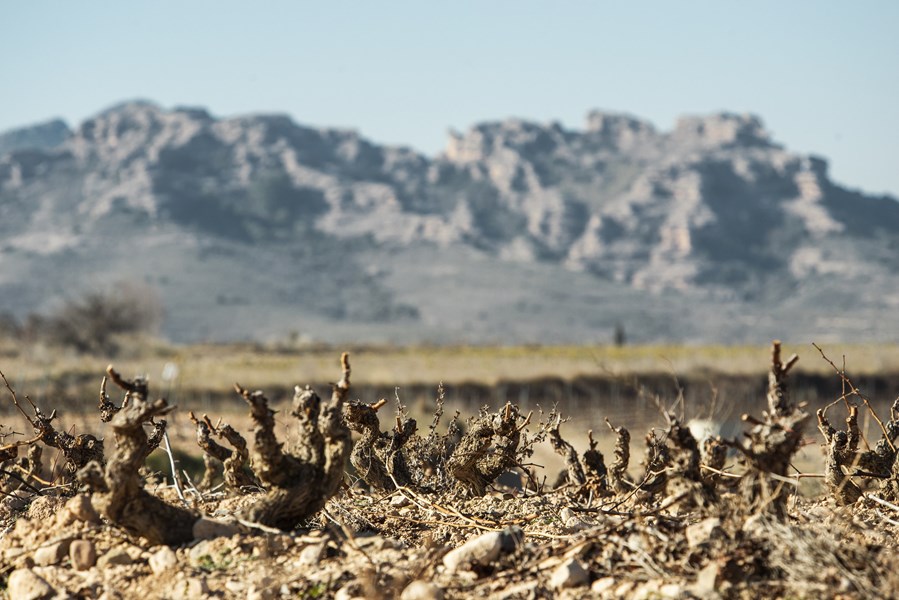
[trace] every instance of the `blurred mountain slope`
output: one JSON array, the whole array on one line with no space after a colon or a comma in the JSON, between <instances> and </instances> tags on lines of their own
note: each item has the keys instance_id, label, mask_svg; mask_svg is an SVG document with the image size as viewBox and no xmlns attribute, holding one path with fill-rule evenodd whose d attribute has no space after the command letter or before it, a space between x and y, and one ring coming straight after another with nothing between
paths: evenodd
<instances>
[{"instance_id":1,"label":"blurred mountain slope","mask_svg":"<svg viewBox=\"0 0 899 600\"><path fill-rule=\"evenodd\" d=\"M444 154L432 158L406 148L380 146L352 131L307 127L279 114L218 119L199 108L164 109L150 102L128 102L103 111L71 131L59 121L0 135L0 308L20 316L107 281L135 279L157 287L166 307L165 332L175 340L271 338L295 331L318 339L414 342L573 342L606 340L621 322L632 340L761 342L774 335L787 338L894 339L899 310L899 201L844 189L829 179L824 159L792 153L774 141L757 116L725 113L682 118L669 133L629 115L590 112L583 130L517 120L483 123L451 136Z\"/></svg>"}]
</instances>

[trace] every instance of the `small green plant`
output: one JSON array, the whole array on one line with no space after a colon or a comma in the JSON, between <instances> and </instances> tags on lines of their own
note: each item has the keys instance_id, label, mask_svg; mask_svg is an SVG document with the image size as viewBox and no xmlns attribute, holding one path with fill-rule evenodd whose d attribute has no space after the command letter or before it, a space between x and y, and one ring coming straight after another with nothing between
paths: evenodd
<instances>
[{"instance_id":1,"label":"small green plant","mask_svg":"<svg viewBox=\"0 0 899 600\"><path fill-rule=\"evenodd\" d=\"M324 582L317 582L302 590L298 593L298 597L304 599L316 599L325 597L328 587Z\"/></svg>"},{"instance_id":2,"label":"small green plant","mask_svg":"<svg viewBox=\"0 0 899 600\"><path fill-rule=\"evenodd\" d=\"M233 558L229 556L231 550L225 550L224 553L217 557L207 554L201 555L197 560L197 566L202 570L207 572L224 571L231 567L235 562Z\"/></svg>"}]
</instances>

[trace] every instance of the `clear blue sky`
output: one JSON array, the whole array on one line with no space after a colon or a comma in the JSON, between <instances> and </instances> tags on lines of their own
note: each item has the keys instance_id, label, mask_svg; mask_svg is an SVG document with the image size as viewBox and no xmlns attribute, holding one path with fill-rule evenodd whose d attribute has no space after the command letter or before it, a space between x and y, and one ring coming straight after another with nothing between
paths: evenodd
<instances>
[{"instance_id":1,"label":"clear blue sky","mask_svg":"<svg viewBox=\"0 0 899 600\"><path fill-rule=\"evenodd\" d=\"M202 105L221 116L250 112L285 112L305 124L353 127L376 141L409 145L430 154L442 150L448 128L464 129L476 122L514 116L579 126L590 108L630 112L668 130L680 114L725 110L758 113L779 140L792 149L829 157L834 178L852 187L899 196L899 1L660 1L654 2L408 1L247 2L186 0L149 2L0 0L0 130L62 115L72 125L122 99L147 98L165 105Z\"/></svg>"}]
</instances>

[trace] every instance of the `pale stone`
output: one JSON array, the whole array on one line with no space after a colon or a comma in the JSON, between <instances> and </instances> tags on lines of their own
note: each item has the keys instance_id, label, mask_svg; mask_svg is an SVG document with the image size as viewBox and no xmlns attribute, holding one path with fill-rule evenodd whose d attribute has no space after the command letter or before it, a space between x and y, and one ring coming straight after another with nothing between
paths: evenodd
<instances>
[{"instance_id":1,"label":"pale stone","mask_svg":"<svg viewBox=\"0 0 899 600\"><path fill-rule=\"evenodd\" d=\"M71 543L69 550L69 555L73 568L77 570L85 570L90 568L96 564L97 558L96 550L94 544L88 540L76 540Z\"/></svg>"},{"instance_id":2,"label":"pale stone","mask_svg":"<svg viewBox=\"0 0 899 600\"><path fill-rule=\"evenodd\" d=\"M67 515L67 518L76 519L85 522L95 524L100 523L100 517L96 510L92 504L89 496L81 494L71 498L66 502L64 511L60 511L62 515Z\"/></svg>"},{"instance_id":3,"label":"pale stone","mask_svg":"<svg viewBox=\"0 0 899 600\"><path fill-rule=\"evenodd\" d=\"M318 564L324 551L324 543L315 543L302 549L296 562L300 566L309 566Z\"/></svg>"},{"instance_id":4,"label":"pale stone","mask_svg":"<svg viewBox=\"0 0 899 600\"><path fill-rule=\"evenodd\" d=\"M686 528L685 534L689 548L693 548L707 542L718 535L723 535L720 518L708 518L690 525Z\"/></svg>"},{"instance_id":5,"label":"pale stone","mask_svg":"<svg viewBox=\"0 0 899 600\"><path fill-rule=\"evenodd\" d=\"M356 597L350 589L353 585L352 584L342 587L335 593L334 600L352 600Z\"/></svg>"},{"instance_id":6,"label":"pale stone","mask_svg":"<svg viewBox=\"0 0 899 600\"><path fill-rule=\"evenodd\" d=\"M247 600L272 600L275 598L275 594L274 590L264 585L260 586L254 586L251 586L247 594Z\"/></svg>"},{"instance_id":7,"label":"pale stone","mask_svg":"<svg viewBox=\"0 0 899 600\"><path fill-rule=\"evenodd\" d=\"M674 599L684 597L684 591L682 586L673 583L669 583L661 586L658 592L663 598L670 598Z\"/></svg>"},{"instance_id":8,"label":"pale stone","mask_svg":"<svg viewBox=\"0 0 899 600\"><path fill-rule=\"evenodd\" d=\"M756 536L763 537L765 534L765 527L766 517L761 514L754 514L746 519L742 527L742 531L752 536Z\"/></svg>"},{"instance_id":9,"label":"pale stone","mask_svg":"<svg viewBox=\"0 0 899 600\"><path fill-rule=\"evenodd\" d=\"M47 566L59 564L67 556L69 542L57 542L40 548L35 551L33 558L35 566Z\"/></svg>"},{"instance_id":10,"label":"pale stone","mask_svg":"<svg viewBox=\"0 0 899 600\"><path fill-rule=\"evenodd\" d=\"M188 555L189 559L192 564L196 565L204 555L212 555L213 551L209 541L204 540L196 544L189 550Z\"/></svg>"},{"instance_id":11,"label":"pale stone","mask_svg":"<svg viewBox=\"0 0 899 600\"><path fill-rule=\"evenodd\" d=\"M130 565L134 562L133 558L123 549L119 548L113 548L98 559L97 566L101 568L106 568L112 566Z\"/></svg>"},{"instance_id":12,"label":"pale stone","mask_svg":"<svg viewBox=\"0 0 899 600\"><path fill-rule=\"evenodd\" d=\"M554 570L550 578L549 586L553 589L559 589L575 587L585 585L588 581L589 575L580 562L574 559L568 559Z\"/></svg>"},{"instance_id":13,"label":"pale stone","mask_svg":"<svg viewBox=\"0 0 899 600\"><path fill-rule=\"evenodd\" d=\"M18 600L42 600L50 597L55 592L52 588L45 580L29 569L19 569L12 572L9 576L7 583L7 590L10 598Z\"/></svg>"},{"instance_id":14,"label":"pale stone","mask_svg":"<svg viewBox=\"0 0 899 600\"><path fill-rule=\"evenodd\" d=\"M717 562L713 561L706 566L698 573L696 581L691 588L692 592L702 597L706 597L716 591L721 567Z\"/></svg>"},{"instance_id":15,"label":"pale stone","mask_svg":"<svg viewBox=\"0 0 899 600\"><path fill-rule=\"evenodd\" d=\"M631 600L648 600L658 598L659 594L659 583L656 581L650 581L638 586L631 596Z\"/></svg>"},{"instance_id":16,"label":"pale stone","mask_svg":"<svg viewBox=\"0 0 899 600\"><path fill-rule=\"evenodd\" d=\"M409 502L408 498L402 495L396 495L391 498L389 502L391 506L397 507L401 507L408 506Z\"/></svg>"},{"instance_id":17,"label":"pale stone","mask_svg":"<svg viewBox=\"0 0 899 600\"><path fill-rule=\"evenodd\" d=\"M178 561L175 552L167 546L162 546L150 556L149 561L150 567L154 574L159 574L176 566Z\"/></svg>"},{"instance_id":18,"label":"pale stone","mask_svg":"<svg viewBox=\"0 0 899 600\"><path fill-rule=\"evenodd\" d=\"M567 507L565 507L560 512L560 517L567 530L578 531L589 528L590 524L581 519L574 511Z\"/></svg>"},{"instance_id":19,"label":"pale stone","mask_svg":"<svg viewBox=\"0 0 899 600\"><path fill-rule=\"evenodd\" d=\"M595 593L601 594L605 592L609 591L615 586L616 580L612 577L608 576L595 580L591 586L591 590Z\"/></svg>"},{"instance_id":20,"label":"pale stone","mask_svg":"<svg viewBox=\"0 0 899 600\"><path fill-rule=\"evenodd\" d=\"M433 583L417 580L409 584L403 591L401 595L401 600L443 600L444 596L443 590Z\"/></svg>"},{"instance_id":21,"label":"pale stone","mask_svg":"<svg viewBox=\"0 0 899 600\"><path fill-rule=\"evenodd\" d=\"M208 597L209 593L209 589L205 577L194 577L186 580L182 583L183 587L183 597L190 599L200 600Z\"/></svg>"},{"instance_id":22,"label":"pale stone","mask_svg":"<svg viewBox=\"0 0 899 600\"><path fill-rule=\"evenodd\" d=\"M472 539L451 551L444 557L443 564L450 571L456 571L474 565L485 565L491 563L499 557L503 543L502 534L498 532L489 532Z\"/></svg>"}]
</instances>

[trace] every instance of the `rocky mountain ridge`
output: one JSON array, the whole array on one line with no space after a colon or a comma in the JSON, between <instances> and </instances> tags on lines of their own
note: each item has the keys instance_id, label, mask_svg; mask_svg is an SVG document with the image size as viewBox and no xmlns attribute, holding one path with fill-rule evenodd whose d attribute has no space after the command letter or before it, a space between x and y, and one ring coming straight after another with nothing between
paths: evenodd
<instances>
[{"instance_id":1,"label":"rocky mountain ridge","mask_svg":"<svg viewBox=\"0 0 899 600\"><path fill-rule=\"evenodd\" d=\"M46 122L30 126L15 129L0 133L0 154L21 150L51 150L60 145L71 135L71 131L63 119L53 119Z\"/></svg>"},{"instance_id":2,"label":"rocky mountain ridge","mask_svg":"<svg viewBox=\"0 0 899 600\"><path fill-rule=\"evenodd\" d=\"M808 315L813 330L848 310L864 320L890 318L899 304L899 201L847 190L830 181L824 159L792 153L774 141L757 116L725 113L681 119L669 133L631 116L591 111L582 130L518 120L483 123L451 136L444 154L432 158L406 148L380 146L352 131L305 127L280 114L217 119L197 107L167 110L148 102L130 102L108 109L64 134L57 124L0 137L0 280L4 309L21 312L22 300L41 297L45 303L102 276L140 278L159 288L168 309L167 329L182 338L266 336L285 327L276 323L301 314L297 328L319 338L325 330L374 327L373 338L450 341L584 341L603 337L613 322L645 322L638 339L749 341L761 332L737 332L690 320L696 303L719 311L724 300L735 315L761 314L779 302ZM197 321L187 307L205 297L219 307L202 328L178 325ZM256 281L253 293L228 291L230 270ZM410 291L441 271L447 290ZM853 285L878 288L877 298L847 299ZM604 316L584 315L584 298L597 298ZM268 305L273 321L261 328L252 308ZM668 324L668 310L682 304L684 324ZM553 298L561 280L580 297ZM504 282L497 298L482 281L487 273L493 282ZM47 279L20 279L28 269L46 272ZM235 305L247 316L243 327L234 322ZM859 330L852 318L840 336ZM454 321L471 324L463 336ZM777 319L777 311L753 320ZM789 318L787 330L804 320ZM577 319L596 324L579 328ZM186 291L176 281L192 282Z\"/></svg>"}]
</instances>

